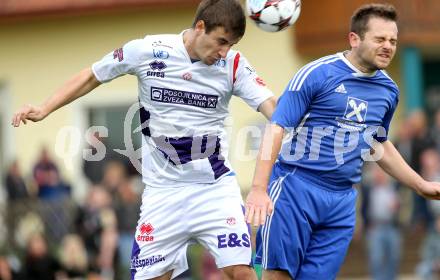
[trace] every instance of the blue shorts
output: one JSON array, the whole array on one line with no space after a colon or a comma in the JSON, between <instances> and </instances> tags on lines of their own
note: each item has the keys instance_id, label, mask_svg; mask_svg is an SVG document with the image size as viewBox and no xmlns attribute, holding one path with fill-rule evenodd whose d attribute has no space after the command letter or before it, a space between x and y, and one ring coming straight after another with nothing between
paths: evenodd
<instances>
[{"instance_id":1,"label":"blue shorts","mask_svg":"<svg viewBox=\"0 0 440 280\"><path fill-rule=\"evenodd\" d=\"M311 176L301 169L287 169L282 167L277 163L274 167L268 191L274 205L273 213L258 231L256 240L257 244L257 254L255 260L255 264L261 264L265 270L286 270L294 280L309 279L335 279L345 256L354 231L355 221L355 208L357 192L354 188L347 188L340 190L327 188L305 179Z\"/></svg>"}]
</instances>

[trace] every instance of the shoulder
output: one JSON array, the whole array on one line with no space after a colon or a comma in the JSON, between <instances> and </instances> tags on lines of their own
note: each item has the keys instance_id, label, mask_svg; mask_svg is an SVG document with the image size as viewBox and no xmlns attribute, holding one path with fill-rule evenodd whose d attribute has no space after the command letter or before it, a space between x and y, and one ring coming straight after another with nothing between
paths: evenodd
<instances>
[{"instance_id":1,"label":"shoulder","mask_svg":"<svg viewBox=\"0 0 440 280\"><path fill-rule=\"evenodd\" d=\"M231 49L228 53L225 59L226 64L232 65L236 68L240 66L243 66L248 63L246 58L245 57L241 52L234 50Z\"/></svg>"},{"instance_id":2,"label":"shoulder","mask_svg":"<svg viewBox=\"0 0 440 280\"><path fill-rule=\"evenodd\" d=\"M317 59L305 65L296 72L291 81L289 85L289 89L293 91L300 90L304 83L307 82L317 83L328 80L326 79L331 76L335 68L336 63L341 60L340 56L334 54Z\"/></svg>"},{"instance_id":3,"label":"shoulder","mask_svg":"<svg viewBox=\"0 0 440 280\"><path fill-rule=\"evenodd\" d=\"M388 84L398 90L398 85L396 83L390 76L386 70L379 70L380 74L383 79L384 83Z\"/></svg>"},{"instance_id":4,"label":"shoulder","mask_svg":"<svg viewBox=\"0 0 440 280\"><path fill-rule=\"evenodd\" d=\"M178 41L179 40L181 40L181 35L177 34L157 34L153 35L148 35L143 39L150 47L155 48L153 47L173 48Z\"/></svg>"},{"instance_id":5,"label":"shoulder","mask_svg":"<svg viewBox=\"0 0 440 280\"><path fill-rule=\"evenodd\" d=\"M142 61L150 57L155 56L165 56L169 51L173 49L177 40L178 35L168 34L162 34L158 35L148 35L141 39L132 40L126 43L123 48L124 53L127 53L128 56L134 60L140 60Z\"/></svg>"},{"instance_id":6,"label":"shoulder","mask_svg":"<svg viewBox=\"0 0 440 280\"><path fill-rule=\"evenodd\" d=\"M251 74L255 72L255 71L251 66L248 61L242 53L238 51L232 50L230 50L225 58L226 59L221 59L217 61L215 65L224 68L228 69L228 71L232 71L234 79L239 76L246 70L247 73Z\"/></svg>"},{"instance_id":7,"label":"shoulder","mask_svg":"<svg viewBox=\"0 0 440 280\"><path fill-rule=\"evenodd\" d=\"M385 70L379 70L379 76L381 77L381 81L389 88L390 88L395 95L399 95L399 89L397 84L396 83L389 75Z\"/></svg>"},{"instance_id":8,"label":"shoulder","mask_svg":"<svg viewBox=\"0 0 440 280\"><path fill-rule=\"evenodd\" d=\"M158 49L162 48L163 49L173 49L179 37L177 34L160 34L158 35L148 35L141 39L136 39L128 42L126 45L128 47L139 52L152 52L152 50L156 48Z\"/></svg>"}]
</instances>

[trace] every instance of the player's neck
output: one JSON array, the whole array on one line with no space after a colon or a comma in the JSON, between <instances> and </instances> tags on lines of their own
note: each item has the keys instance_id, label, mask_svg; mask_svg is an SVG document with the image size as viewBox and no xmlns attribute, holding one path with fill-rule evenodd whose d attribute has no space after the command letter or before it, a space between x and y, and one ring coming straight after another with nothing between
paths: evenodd
<instances>
[{"instance_id":1,"label":"player's neck","mask_svg":"<svg viewBox=\"0 0 440 280\"><path fill-rule=\"evenodd\" d=\"M350 50L343 53L343 54L348 61L357 69L361 72L366 74L370 74L376 71L374 70L372 70L367 67L363 66L361 62L356 56L353 52L353 51Z\"/></svg>"},{"instance_id":2,"label":"player's neck","mask_svg":"<svg viewBox=\"0 0 440 280\"><path fill-rule=\"evenodd\" d=\"M193 29L189 29L185 31L183 35L183 42L186 50L190 58L196 60L200 60L194 51L195 47L195 34Z\"/></svg>"}]
</instances>

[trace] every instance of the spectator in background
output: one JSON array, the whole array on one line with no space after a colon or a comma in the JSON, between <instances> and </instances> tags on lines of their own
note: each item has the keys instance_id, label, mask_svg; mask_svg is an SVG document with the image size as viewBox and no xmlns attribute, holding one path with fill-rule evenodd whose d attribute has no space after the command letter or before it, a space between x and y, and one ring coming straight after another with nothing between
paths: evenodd
<instances>
[{"instance_id":1,"label":"spectator in background","mask_svg":"<svg viewBox=\"0 0 440 280\"><path fill-rule=\"evenodd\" d=\"M96 133L89 135L88 141L89 145L88 149L92 150L91 151L91 158L84 160L83 165L83 170L84 174L89 181L93 185L99 184L102 180L104 171L104 167L106 160L107 155L108 154L104 155L104 160L96 154L102 151L99 151L99 147L106 148L105 139L100 136L98 132L94 132ZM95 158L100 160L90 160ZM106 149L106 153L110 152Z\"/></svg>"},{"instance_id":2,"label":"spectator in background","mask_svg":"<svg viewBox=\"0 0 440 280\"><path fill-rule=\"evenodd\" d=\"M439 180L440 178L440 156L438 152L433 148L429 148L431 149L426 149L420 156L421 170L421 174L423 178L435 180Z\"/></svg>"},{"instance_id":3,"label":"spectator in background","mask_svg":"<svg viewBox=\"0 0 440 280\"><path fill-rule=\"evenodd\" d=\"M83 279L87 276L88 266L88 262L87 253L83 241L80 236L74 234L70 234L65 236L61 244L60 253L60 261L62 266L65 273L65 277L69 279Z\"/></svg>"},{"instance_id":4,"label":"spectator in background","mask_svg":"<svg viewBox=\"0 0 440 280\"><path fill-rule=\"evenodd\" d=\"M36 234L31 237L28 242L27 250L25 258L25 262L23 267L24 271L24 279L29 280L56 280L56 275L60 273L61 267L58 261L51 255L50 255L46 241L42 235Z\"/></svg>"},{"instance_id":5,"label":"spectator in background","mask_svg":"<svg viewBox=\"0 0 440 280\"><path fill-rule=\"evenodd\" d=\"M421 156L425 150L435 148L435 141L430 137L427 119L425 112L421 111L414 111L409 117L408 122L408 126L412 129L411 158L410 165L419 175L421 171ZM415 192L412 192L413 200L413 206L412 221L416 230L424 230L429 227L432 220L427 204L427 200L419 195Z\"/></svg>"},{"instance_id":6,"label":"spectator in background","mask_svg":"<svg viewBox=\"0 0 440 280\"><path fill-rule=\"evenodd\" d=\"M115 160L111 160L106 163L104 169L103 177L100 185L104 187L112 196L114 199L120 187L127 183L128 178L127 177L127 171L125 167L122 162Z\"/></svg>"},{"instance_id":7,"label":"spectator in background","mask_svg":"<svg viewBox=\"0 0 440 280\"><path fill-rule=\"evenodd\" d=\"M411 129L412 133L411 165L416 172L420 172L421 168L421 164L420 155L426 150L435 147L435 141L431 138L428 127L428 123L426 113L423 111L415 111L410 114L408 121L408 125Z\"/></svg>"},{"instance_id":8,"label":"spectator in background","mask_svg":"<svg viewBox=\"0 0 440 280\"><path fill-rule=\"evenodd\" d=\"M411 154L412 156L412 140L414 132L412 131L410 119L406 118L399 125L397 132L397 139L395 142L395 146L406 162L411 163L412 161Z\"/></svg>"},{"instance_id":9,"label":"spectator in background","mask_svg":"<svg viewBox=\"0 0 440 280\"><path fill-rule=\"evenodd\" d=\"M121 161L115 160L110 160L105 164L103 178L100 185L103 186L112 198L112 207L116 213L118 232L119 237L118 244L118 250L120 262L120 266L123 270L124 277L128 279L130 274L129 273L131 254L131 250L133 245L137 222L140 213L141 199L141 195L136 192L133 181L128 177L127 168Z\"/></svg>"},{"instance_id":10,"label":"spectator in background","mask_svg":"<svg viewBox=\"0 0 440 280\"><path fill-rule=\"evenodd\" d=\"M38 204L39 212L46 226L47 232L47 238L52 242L58 244L67 233L71 231L71 215L70 210L72 210L71 193L71 187L62 181L58 171L50 168L45 171L45 179L43 184L39 186L38 193L39 202Z\"/></svg>"},{"instance_id":11,"label":"spectator in background","mask_svg":"<svg viewBox=\"0 0 440 280\"><path fill-rule=\"evenodd\" d=\"M115 214L112 208L112 199L108 192L103 187L97 186L93 186L89 191L85 205L79 209L75 224L79 235L81 236L85 243L91 270L99 273L106 279L111 279L115 272L117 260L117 243L118 239L117 226L117 222Z\"/></svg>"},{"instance_id":12,"label":"spectator in background","mask_svg":"<svg viewBox=\"0 0 440 280\"><path fill-rule=\"evenodd\" d=\"M18 200L24 199L29 197L28 189L22 176L18 161L16 160L12 162L7 171L5 180L8 197L8 202L14 202Z\"/></svg>"},{"instance_id":13,"label":"spectator in background","mask_svg":"<svg viewBox=\"0 0 440 280\"><path fill-rule=\"evenodd\" d=\"M429 205L434 217L434 226L430 229L426 238L422 246L421 259L422 259L416 269L418 277L423 280L435 280L440 278L440 201L430 201Z\"/></svg>"},{"instance_id":14,"label":"spectator in background","mask_svg":"<svg viewBox=\"0 0 440 280\"><path fill-rule=\"evenodd\" d=\"M371 274L374 280L390 280L397 279L398 267L401 254L401 238L398 223L398 215L400 203L398 194L395 186L392 182L390 177L376 164L372 163L368 169L371 173L370 180L362 188L367 191L363 193L365 197L363 206L365 210L365 228L367 232L367 244Z\"/></svg>"},{"instance_id":15,"label":"spectator in background","mask_svg":"<svg viewBox=\"0 0 440 280\"><path fill-rule=\"evenodd\" d=\"M136 231L137 222L140 212L139 210L141 205L141 196L136 192L132 181L126 180L124 181L126 182L119 187L115 197L114 205L117 218L119 237L118 245L120 260L120 265L123 270L124 276L127 276L123 279L128 279L129 277L130 262L131 256L131 250L134 240L135 231Z\"/></svg>"},{"instance_id":16,"label":"spectator in background","mask_svg":"<svg viewBox=\"0 0 440 280\"><path fill-rule=\"evenodd\" d=\"M420 166L421 170L420 173L423 178L435 180L440 180L440 156L436 149L431 146L426 149L421 153L419 157L420 161ZM434 226L434 219L433 214L431 210L426 203L427 207L427 215L428 219L427 225L431 227Z\"/></svg>"},{"instance_id":17,"label":"spectator in background","mask_svg":"<svg viewBox=\"0 0 440 280\"><path fill-rule=\"evenodd\" d=\"M430 135L433 140L435 141L436 147L437 152L440 153L440 109L439 109L435 112L434 116L433 125L430 131Z\"/></svg>"},{"instance_id":18,"label":"spectator in background","mask_svg":"<svg viewBox=\"0 0 440 280\"><path fill-rule=\"evenodd\" d=\"M0 280L13 280L12 276L12 272L11 270L8 262L7 259L2 256L0 256Z\"/></svg>"},{"instance_id":19,"label":"spectator in background","mask_svg":"<svg viewBox=\"0 0 440 280\"><path fill-rule=\"evenodd\" d=\"M45 201L56 200L61 200L70 197L71 192L71 188L69 184L64 183L61 179L58 171L54 169L48 169L45 173L45 178L43 184L39 185L38 196L41 199Z\"/></svg>"},{"instance_id":20,"label":"spectator in background","mask_svg":"<svg viewBox=\"0 0 440 280\"><path fill-rule=\"evenodd\" d=\"M422 259L420 263L417 267L417 274L424 280L433 280L438 278L440 271L440 202L437 201L429 203L430 214L433 220L430 224L431 226L425 239L422 246ZM436 149L432 148L424 151L420 156L421 168L421 174L424 178L436 180L440 178L440 157Z\"/></svg>"},{"instance_id":21,"label":"spectator in background","mask_svg":"<svg viewBox=\"0 0 440 280\"><path fill-rule=\"evenodd\" d=\"M59 170L54 161L52 160L46 147L43 147L35 165L34 164L33 173L34 179L38 187L45 185L48 185L50 180L50 173L51 171L56 173L60 172L57 170Z\"/></svg>"}]
</instances>

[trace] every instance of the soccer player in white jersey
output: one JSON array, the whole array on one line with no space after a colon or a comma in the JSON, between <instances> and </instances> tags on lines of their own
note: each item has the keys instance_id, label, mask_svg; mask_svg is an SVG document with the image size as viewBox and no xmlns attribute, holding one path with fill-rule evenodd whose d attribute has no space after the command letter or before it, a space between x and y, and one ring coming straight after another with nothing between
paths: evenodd
<instances>
[{"instance_id":1,"label":"soccer player in white jersey","mask_svg":"<svg viewBox=\"0 0 440 280\"><path fill-rule=\"evenodd\" d=\"M355 221L355 207L357 192L352 186L359 182L363 160L375 160L386 172L424 197L440 200L440 183L426 181L407 165L388 138L389 125L397 105L399 89L383 69L389 65L395 53L397 45L397 15L393 6L382 4L371 4L360 7L353 15L349 37L351 50L322 58L308 64L297 72L280 98L272 119L272 124L265 134L261 147L251 191L248 196L246 206L247 221L261 226L257 238L257 263L263 264L263 279L328 280L335 279L346 254L354 229ZM294 132L293 136L282 141L284 130ZM266 220L266 214L271 212L270 216Z\"/></svg>"},{"instance_id":2,"label":"soccer player in white jersey","mask_svg":"<svg viewBox=\"0 0 440 280\"><path fill-rule=\"evenodd\" d=\"M241 39L245 30L245 15L238 0L202 0L198 8L192 28L175 35L155 35L131 41L81 72L69 81L56 93L40 106L25 106L13 116L12 124L17 127L22 122L26 124L27 120L40 121L57 109L86 94L101 84L126 74L138 76L140 111L143 139L143 181L146 185L132 253L131 265L132 279L172 279L187 269L186 250L190 242L198 242L208 249L215 259L218 267L231 279L256 279L256 275L250 266L251 260L250 231L244 220L244 207L235 175L227 159L227 148L223 123L228 113L228 104L232 95L239 96L250 106L270 118L275 106L275 98L245 59L239 52L234 51L230 48Z\"/></svg>"}]
</instances>

